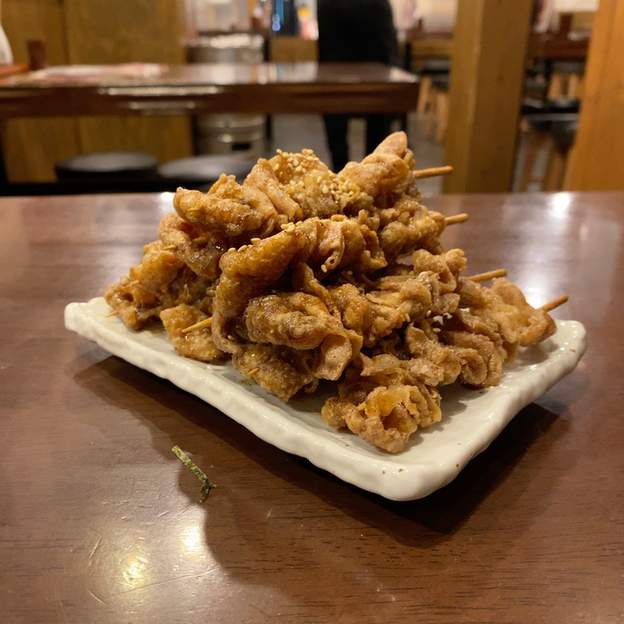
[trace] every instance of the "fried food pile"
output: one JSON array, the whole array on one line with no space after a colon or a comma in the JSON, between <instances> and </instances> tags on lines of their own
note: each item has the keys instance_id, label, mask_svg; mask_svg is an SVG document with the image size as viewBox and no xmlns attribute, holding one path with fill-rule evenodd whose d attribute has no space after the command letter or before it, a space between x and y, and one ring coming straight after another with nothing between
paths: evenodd
<instances>
[{"instance_id":1,"label":"fried food pile","mask_svg":"<svg viewBox=\"0 0 624 624\"><path fill-rule=\"evenodd\" d=\"M260 159L241 186L232 176L222 176L207 193L179 188L173 200L175 211L162 217L158 241L145 245L143 260L105 292L105 298L129 328L138 331L160 320L178 354L206 362L230 359L237 370L285 402L300 392L314 392L321 379L337 382L336 396L327 400L320 413L324 421L337 429L349 429L371 444L392 453L403 450L413 432L441 420L439 387L457 382L475 388L498 385L504 364L513 360L520 346L532 345L552 335L557 328L549 314L528 304L520 290L504 277L493 279L491 289L459 274L467 267L462 249L443 250L439 239L447 224L442 215L423 207L413 171L414 163L405 133L394 133L359 163L352 162L336 175L308 149L301 154L278 152L271 160Z\"/></svg>"}]
</instances>

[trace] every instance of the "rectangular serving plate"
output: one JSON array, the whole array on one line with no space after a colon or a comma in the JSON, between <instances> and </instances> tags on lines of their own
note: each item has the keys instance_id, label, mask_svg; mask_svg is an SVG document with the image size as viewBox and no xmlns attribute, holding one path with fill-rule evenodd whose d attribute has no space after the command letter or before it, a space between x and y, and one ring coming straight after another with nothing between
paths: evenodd
<instances>
[{"instance_id":1,"label":"rectangular serving plate","mask_svg":"<svg viewBox=\"0 0 624 624\"><path fill-rule=\"evenodd\" d=\"M355 435L330 428L320 417L320 409L328 394L313 394L284 403L255 384L251 385L233 367L231 363L207 364L179 356L172 347L162 326L138 332L127 329L118 316L106 317L112 311L102 297L84 303L70 303L65 310L65 324L67 328L96 343L107 351L188 391L215 407L263 440L286 452L307 458L310 462L349 483L392 500L402 501L422 498L451 482L474 456L486 449L515 415L575 368L586 347L586 332L582 324L575 321L557 321L558 333L539 345L521 350L514 364L506 369L500 385L492 388L475 390L453 385L442 388L442 422L413 434L405 450L397 454L390 454L369 445Z\"/></svg>"}]
</instances>

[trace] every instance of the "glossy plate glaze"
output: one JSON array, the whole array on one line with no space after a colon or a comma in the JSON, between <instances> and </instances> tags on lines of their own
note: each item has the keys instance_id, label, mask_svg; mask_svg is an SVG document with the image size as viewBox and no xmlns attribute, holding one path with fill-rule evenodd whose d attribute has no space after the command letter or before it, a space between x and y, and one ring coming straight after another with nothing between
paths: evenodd
<instances>
[{"instance_id":1,"label":"glossy plate glaze","mask_svg":"<svg viewBox=\"0 0 624 624\"><path fill-rule=\"evenodd\" d=\"M586 348L585 329L581 323L574 321L557 321L558 331L553 337L537 346L521 350L516 362L505 371L501 384L494 388L475 390L452 386L442 389L442 422L413 434L404 452L393 455L372 447L353 434L336 431L325 424L318 413L328 394L314 394L285 404L256 385L249 385L229 362L224 364L206 364L178 356L162 328L135 332L126 328L118 316L106 318L112 310L101 297L85 303L70 303L65 310L65 324L67 328L95 342L110 353L171 382L214 406L265 441L287 452L301 456L345 481L392 500L411 500L424 497L452 481L474 456L486 449L515 415L574 369Z\"/></svg>"}]
</instances>

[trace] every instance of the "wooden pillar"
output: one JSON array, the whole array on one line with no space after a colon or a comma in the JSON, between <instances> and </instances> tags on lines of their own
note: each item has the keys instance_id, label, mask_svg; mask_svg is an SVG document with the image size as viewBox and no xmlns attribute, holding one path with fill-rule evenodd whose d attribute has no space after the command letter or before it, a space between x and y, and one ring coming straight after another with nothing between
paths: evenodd
<instances>
[{"instance_id":1,"label":"wooden pillar","mask_svg":"<svg viewBox=\"0 0 624 624\"><path fill-rule=\"evenodd\" d=\"M454 35L450 91L450 113L446 139L446 163L454 167L453 174L444 180L443 192L507 192L511 190L527 40L529 35L532 0L461 0L458 4L457 18Z\"/></svg>"},{"instance_id":2,"label":"wooden pillar","mask_svg":"<svg viewBox=\"0 0 624 624\"><path fill-rule=\"evenodd\" d=\"M596 14L585 77L585 85L578 132L574 146L571 153L564 187L568 190L624 190L624 100L622 88L622 78L624 74L624 0L601 0Z\"/></svg>"}]
</instances>

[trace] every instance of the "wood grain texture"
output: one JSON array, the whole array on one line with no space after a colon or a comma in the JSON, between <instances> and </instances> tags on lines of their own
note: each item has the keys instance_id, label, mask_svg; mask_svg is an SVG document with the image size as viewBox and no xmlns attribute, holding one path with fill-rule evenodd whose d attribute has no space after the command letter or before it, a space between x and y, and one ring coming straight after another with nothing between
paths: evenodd
<instances>
[{"instance_id":1,"label":"wood grain texture","mask_svg":"<svg viewBox=\"0 0 624 624\"><path fill-rule=\"evenodd\" d=\"M585 77L583 105L575 144L571 153L565 185L569 190L624 190L624 102L622 80L624 73L624 0L601 0L595 21Z\"/></svg>"},{"instance_id":2,"label":"wood grain texture","mask_svg":"<svg viewBox=\"0 0 624 624\"><path fill-rule=\"evenodd\" d=\"M531 0L466 0L459 3L453 43L453 64L450 83L450 116L446 139L446 163L453 166L455 173L444 180L444 192L504 192L511 188L526 46L529 32Z\"/></svg>"},{"instance_id":3,"label":"wood grain texture","mask_svg":"<svg viewBox=\"0 0 624 624\"><path fill-rule=\"evenodd\" d=\"M80 145L77 120L67 119L7 120L2 126L2 144L8 180L12 182L47 182L55 180L54 163L80 152ZM44 41L49 63L53 65L68 64L62 3L58 0L2 0L2 24L10 42L16 62L29 62L26 44L28 39L39 39Z\"/></svg>"},{"instance_id":4,"label":"wood grain texture","mask_svg":"<svg viewBox=\"0 0 624 624\"><path fill-rule=\"evenodd\" d=\"M96 64L136 62L150 62L172 64L185 62L185 53L181 44L182 26L179 22L180 16L176 2L165 0L64 0L67 29L67 42L71 64ZM154 154L162 163L192 155L192 142L189 120L183 116L148 116L140 118L102 118L86 117L78 121L83 152L116 151L121 150L142 151Z\"/></svg>"},{"instance_id":5,"label":"wood grain texture","mask_svg":"<svg viewBox=\"0 0 624 624\"><path fill-rule=\"evenodd\" d=\"M269 43L269 60L278 63L313 62L318 61L318 45L316 40L307 40L300 37L289 36L271 37Z\"/></svg>"},{"instance_id":6,"label":"wood grain texture","mask_svg":"<svg viewBox=\"0 0 624 624\"><path fill-rule=\"evenodd\" d=\"M474 459L453 483L423 500L396 504L346 485L305 461L275 449L201 401L107 353L62 327L64 305L96 296L141 257L141 246L155 238L159 219L171 206L171 194L0 199L0 284L4 324L0 339L0 586L4 622L253 623L313 624L495 622L505 624L545 622L618 622L624 610L622 586L624 433L619 382L624 376L623 317L624 193L443 196L428 199L428 206L447 215L468 212L471 220L445 230L442 244L466 250L469 275L503 266L536 306L566 292L571 300L553 314L585 323L590 347L576 370L517 416L485 452ZM200 483L170 451L177 443L218 485L206 503L199 505Z\"/></svg>"},{"instance_id":7,"label":"wood grain texture","mask_svg":"<svg viewBox=\"0 0 624 624\"><path fill-rule=\"evenodd\" d=\"M145 80L124 81L121 86L116 82L97 80L83 84L70 81L48 85L24 84L8 79L0 80L0 116L81 115L87 114L110 115L138 115L146 109L158 110L158 105L173 106L177 111L181 108L196 114L211 113L312 113L335 112L355 113L380 112L406 112L416 107L419 85L416 77L402 70L379 63L314 63L241 65L220 63L204 64L171 65L162 75Z\"/></svg>"}]
</instances>

